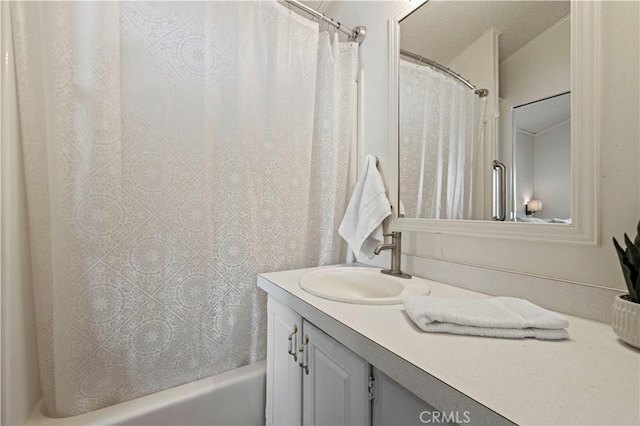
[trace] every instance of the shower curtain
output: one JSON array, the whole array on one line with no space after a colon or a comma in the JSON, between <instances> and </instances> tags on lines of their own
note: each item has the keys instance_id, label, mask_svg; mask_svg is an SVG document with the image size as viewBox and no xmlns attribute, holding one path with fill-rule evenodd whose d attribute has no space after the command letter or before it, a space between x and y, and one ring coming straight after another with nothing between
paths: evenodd
<instances>
[{"instance_id":1,"label":"shower curtain","mask_svg":"<svg viewBox=\"0 0 640 426\"><path fill-rule=\"evenodd\" d=\"M473 209L473 184L478 153L478 138L481 121L479 97L466 86L446 75L427 66L400 59L399 86L399 109L400 113L399 156L400 167L399 190L406 217L440 219L472 219Z\"/></svg>"},{"instance_id":2,"label":"shower curtain","mask_svg":"<svg viewBox=\"0 0 640 426\"><path fill-rule=\"evenodd\" d=\"M41 379L48 414L57 417L76 415L241 366L265 357L266 297L255 288L256 273L337 262L340 250L335 227L345 206L347 170L357 58L357 44L330 42L327 34L318 35L318 25L272 2L18 2L12 4L21 124Z\"/></svg>"}]
</instances>

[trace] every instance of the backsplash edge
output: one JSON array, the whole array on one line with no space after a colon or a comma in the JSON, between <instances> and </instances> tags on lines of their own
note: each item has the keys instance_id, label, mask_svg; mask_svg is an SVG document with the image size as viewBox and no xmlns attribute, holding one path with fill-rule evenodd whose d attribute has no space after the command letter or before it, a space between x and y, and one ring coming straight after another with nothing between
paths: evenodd
<instances>
[{"instance_id":1,"label":"backsplash edge","mask_svg":"<svg viewBox=\"0 0 640 426\"><path fill-rule=\"evenodd\" d=\"M506 296L523 298L548 309L604 323L611 323L612 304L615 296L624 292L623 290L599 287L567 281L545 278L488 268L451 262L423 257L403 255L403 267L408 273L425 278L451 285L496 296Z\"/></svg>"}]
</instances>

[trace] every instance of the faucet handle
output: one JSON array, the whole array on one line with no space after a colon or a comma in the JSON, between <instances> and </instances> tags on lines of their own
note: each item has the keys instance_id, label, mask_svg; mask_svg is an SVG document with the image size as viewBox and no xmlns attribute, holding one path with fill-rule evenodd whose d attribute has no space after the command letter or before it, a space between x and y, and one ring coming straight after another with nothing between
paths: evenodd
<instances>
[{"instance_id":1,"label":"faucet handle","mask_svg":"<svg viewBox=\"0 0 640 426\"><path fill-rule=\"evenodd\" d=\"M401 236L401 232L399 231L392 231L394 232L387 233L383 233L383 236L386 237L391 237L392 239L392 241L394 241L398 240Z\"/></svg>"}]
</instances>

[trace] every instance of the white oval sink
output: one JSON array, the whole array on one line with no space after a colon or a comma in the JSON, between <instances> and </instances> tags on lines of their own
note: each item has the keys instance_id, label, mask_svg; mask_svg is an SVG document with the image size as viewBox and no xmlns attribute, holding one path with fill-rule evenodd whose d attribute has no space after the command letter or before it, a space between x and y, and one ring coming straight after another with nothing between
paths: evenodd
<instances>
[{"instance_id":1,"label":"white oval sink","mask_svg":"<svg viewBox=\"0 0 640 426\"><path fill-rule=\"evenodd\" d=\"M378 268L358 267L334 267L311 272L302 277L299 284L302 289L313 295L330 300L356 304L372 304L376 305L399 304L405 295L429 294L430 290L427 280L415 277L405 279L382 274Z\"/></svg>"}]
</instances>

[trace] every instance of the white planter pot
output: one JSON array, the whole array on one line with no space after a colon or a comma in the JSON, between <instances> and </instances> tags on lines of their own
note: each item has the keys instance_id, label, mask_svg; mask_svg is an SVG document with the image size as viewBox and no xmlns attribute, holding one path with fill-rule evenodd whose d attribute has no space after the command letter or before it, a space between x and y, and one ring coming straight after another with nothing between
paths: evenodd
<instances>
[{"instance_id":1,"label":"white planter pot","mask_svg":"<svg viewBox=\"0 0 640 426\"><path fill-rule=\"evenodd\" d=\"M629 295L618 295L614 300L612 314L612 325L613 329L620 339L634 347L640 349L640 303L635 303L622 298Z\"/></svg>"}]
</instances>

